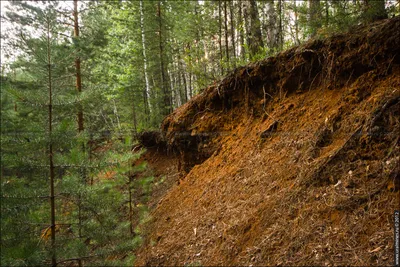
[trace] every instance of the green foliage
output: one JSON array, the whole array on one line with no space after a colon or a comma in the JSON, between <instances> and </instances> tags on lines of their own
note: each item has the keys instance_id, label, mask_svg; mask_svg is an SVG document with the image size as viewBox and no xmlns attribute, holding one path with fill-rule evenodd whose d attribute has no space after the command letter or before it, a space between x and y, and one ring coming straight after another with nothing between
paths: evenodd
<instances>
[{"instance_id":1,"label":"green foliage","mask_svg":"<svg viewBox=\"0 0 400 267\"><path fill-rule=\"evenodd\" d=\"M111 255L127 255L140 243L140 237L129 236L130 224L127 217L128 186L132 160L140 156L131 153L131 135L125 136L120 132L114 136L105 136L113 145L107 148L104 153L91 151L93 144L107 145L98 141L105 137L101 132L108 128L114 131L120 123L115 103L112 107L100 103L108 98L114 99L124 92L124 88L103 92L99 80L93 79L85 79L93 70L89 64L96 64L88 59L98 53L107 44L106 39L95 42L89 47L85 46L85 42L91 42L105 31L104 25L87 33L91 38L70 41L56 34L68 30L54 21L58 17L55 7L47 6L40 8L22 2L17 6L20 13L9 13L10 19L21 26L34 21L38 27L37 35L21 28L20 38L9 44L24 52L11 66L12 71L19 74L2 78L1 93L1 117L2 121L1 136L2 172L1 239L1 266L39 266L49 262L51 248L49 223L50 219L48 169L48 145L52 143L56 176L55 186L56 198L56 255L60 261L92 255L98 255L86 261L102 267ZM81 96L76 93L74 75L75 68L71 68L77 55L78 46L80 58L88 60L82 66L85 89ZM80 105L86 117L85 131L77 134L75 118ZM52 132L48 131L48 90L50 82L52 86L53 105ZM112 112L114 117L108 125L107 112ZM99 17L95 11L85 17L90 21L92 15ZM133 257L127 257L121 262L132 262ZM50 25L51 32L46 32L45 24ZM48 75L50 65L52 77ZM18 14L30 14L25 17ZM48 65L49 58L53 63ZM102 113L100 118L97 112Z\"/></svg>"}]
</instances>

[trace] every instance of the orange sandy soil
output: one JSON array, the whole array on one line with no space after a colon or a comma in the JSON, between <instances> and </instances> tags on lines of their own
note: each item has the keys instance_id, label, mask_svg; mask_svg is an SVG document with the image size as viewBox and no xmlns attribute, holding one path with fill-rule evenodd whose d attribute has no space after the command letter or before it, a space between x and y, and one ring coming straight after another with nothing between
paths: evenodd
<instances>
[{"instance_id":1,"label":"orange sandy soil","mask_svg":"<svg viewBox=\"0 0 400 267\"><path fill-rule=\"evenodd\" d=\"M194 153L178 157L151 150L144 156L152 168L168 177L167 182L153 189L151 221L146 228L145 242L137 252L136 266L147 265L235 266L242 265L326 265L393 266L393 211L399 208L399 190L400 70L399 38L400 18L395 18L356 29L353 33L333 37L326 40L313 41L256 64L239 68L219 84L214 85L166 118L163 125L163 132L170 146L185 154L185 148L180 147L176 133L187 132L194 136L204 133L217 133L195 147L200 154L206 149L213 149L209 156L194 166L178 180L178 167ZM276 130L266 132L275 121L279 122ZM308 57L307 51L318 56ZM275 70L267 73L266 68Z\"/></svg>"}]
</instances>

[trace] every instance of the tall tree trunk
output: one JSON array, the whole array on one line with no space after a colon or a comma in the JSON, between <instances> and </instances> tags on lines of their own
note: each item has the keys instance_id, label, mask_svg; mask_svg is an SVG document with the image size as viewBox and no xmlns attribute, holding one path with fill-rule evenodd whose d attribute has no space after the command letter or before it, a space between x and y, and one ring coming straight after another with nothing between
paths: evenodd
<instances>
[{"instance_id":1,"label":"tall tree trunk","mask_svg":"<svg viewBox=\"0 0 400 267\"><path fill-rule=\"evenodd\" d=\"M81 94L82 90L81 69L81 64L80 57L79 55L75 58L76 78L76 88L78 92L78 94ZM79 36L79 32L78 11L78 0L74 0L73 2L74 6L74 37L78 43ZM82 107L83 106L79 105L78 116L78 132L82 132L84 129L83 114ZM80 49L78 47L78 54Z\"/></svg>"},{"instance_id":2,"label":"tall tree trunk","mask_svg":"<svg viewBox=\"0 0 400 267\"><path fill-rule=\"evenodd\" d=\"M185 74L185 70L184 70L182 61L181 56L180 50L178 47L178 75L183 77L179 77L179 83L181 88L181 80L183 83L183 89L181 94L181 98L182 104L186 103L187 101L187 84Z\"/></svg>"},{"instance_id":3,"label":"tall tree trunk","mask_svg":"<svg viewBox=\"0 0 400 267\"><path fill-rule=\"evenodd\" d=\"M251 0L245 4L247 4L246 10L247 16L251 17L250 18L250 23L249 23L247 32L248 36L247 42L250 50L250 55L253 56L257 54L259 52L260 48L264 47L260 26L261 26L258 13L257 4L255 0Z\"/></svg>"},{"instance_id":4,"label":"tall tree trunk","mask_svg":"<svg viewBox=\"0 0 400 267\"><path fill-rule=\"evenodd\" d=\"M190 100L193 96L193 82L192 73L189 73L189 98Z\"/></svg>"},{"instance_id":5,"label":"tall tree trunk","mask_svg":"<svg viewBox=\"0 0 400 267\"><path fill-rule=\"evenodd\" d=\"M277 15L274 3L274 0L267 0L268 14L267 35L267 39L269 48L276 49L279 45L279 25L277 22Z\"/></svg>"},{"instance_id":6,"label":"tall tree trunk","mask_svg":"<svg viewBox=\"0 0 400 267\"><path fill-rule=\"evenodd\" d=\"M179 89L177 86L176 77L171 73L175 72L174 65L175 65L173 62L172 66L172 70L170 69L167 70L169 84L171 91L171 101L172 111L174 107L179 106Z\"/></svg>"},{"instance_id":7,"label":"tall tree trunk","mask_svg":"<svg viewBox=\"0 0 400 267\"><path fill-rule=\"evenodd\" d=\"M51 220L51 255L52 266L54 267L57 265L56 258L56 246L55 244L56 240L55 229L56 231L55 214L55 192L54 188L55 182L55 177L53 155L52 127L52 74L51 67L52 63L51 56L50 33L50 20L48 17L47 26L47 45L48 79L48 91L49 95L48 116L48 124L49 138L48 136L49 144L49 156L50 188L50 202L51 210L50 214Z\"/></svg>"},{"instance_id":8,"label":"tall tree trunk","mask_svg":"<svg viewBox=\"0 0 400 267\"><path fill-rule=\"evenodd\" d=\"M145 40L144 19L144 13L143 0L140 0L140 19L141 35L143 62L143 69L145 81L145 89L143 93L144 106L144 110L146 117L146 121L147 121L151 111L151 106L149 101L150 97L150 87L148 75L147 64L146 47Z\"/></svg>"},{"instance_id":9,"label":"tall tree trunk","mask_svg":"<svg viewBox=\"0 0 400 267\"><path fill-rule=\"evenodd\" d=\"M178 60L177 68L177 72L176 78L177 84L176 89L177 87L177 93L179 96L179 104L178 106L182 105L184 103L184 99L182 85L182 78L180 74L179 62Z\"/></svg>"},{"instance_id":10,"label":"tall tree trunk","mask_svg":"<svg viewBox=\"0 0 400 267\"><path fill-rule=\"evenodd\" d=\"M220 58L221 74L223 74L224 73L223 62L222 42L222 13L221 0L218 0L218 4L219 20L219 50Z\"/></svg>"},{"instance_id":11,"label":"tall tree trunk","mask_svg":"<svg viewBox=\"0 0 400 267\"><path fill-rule=\"evenodd\" d=\"M244 27L245 23L242 6L242 2L240 1L238 2L239 8L239 19L240 31L239 35L240 45L240 53L243 60L247 59L246 58L245 49L244 32Z\"/></svg>"},{"instance_id":12,"label":"tall tree trunk","mask_svg":"<svg viewBox=\"0 0 400 267\"><path fill-rule=\"evenodd\" d=\"M182 69L183 80L185 88L185 104L188 100L188 85L187 81L186 74L189 74L187 70L187 68L186 63L184 67L183 65L184 65L182 61L179 63L181 63ZM184 50L184 45L183 47L183 52ZM184 54L184 52L181 53Z\"/></svg>"},{"instance_id":13,"label":"tall tree trunk","mask_svg":"<svg viewBox=\"0 0 400 267\"><path fill-rule=\"evenodd\" d=\"M75 59L76 81L76 88L80 96L82 92L81 65L80 56L79 54L80 50L78 46L77 52L78 54ZM78 0L73 1L74 10L73 15L74 13L74 38L77 44L79 41L79 32L78 9ZM82 218L81 209L82 211L81 193L79 193L78 200L78 215L79 225L78 234L80 241L82 238ZM79 102L78 113L78 131L79 133L84 130L83 113L82 106ZM83 183L86 183L86 177L85 170L81 170L81 174ZM84 265L81 259L78 259L78 266L80 267ZM86 151L85 150L85 145L86 144L82 143L82 152Z\"/></svg>"},{"instance_id":14,"label":"tall tree trunk","mask_svg":"<svg viewBox=\"0 0 400 267\"><path fill-rule=\"evenodd\" d=\"M204 34L203 30L201 34L203 41L203 46L204 52L204 56L203 56L205 60L203 60L202 64L203 66L203 70L205 74L209 73L209 72L207 68L208 65L206 61L207 60L208 61L209 56L207 43L204 41L205 37L204 39Z\"/></svg>"},{"instance_id":15,"label":"tall tree trunk","mask_svg":"<svg viewBox=\"0 0 400 267\"><path fill-rule=\"evenodd\" d=\"M201 45L200 45L202 38L202 29L201 24L198 23L196 19L196 29L197 27L196 34L196 39L195 43L196 49L195 48L196 59L196 63L203 66L204 68L205 63L204 65L202 61L201 48L200 50ZM198 12L198 2L196 1L194 5L194 9L195 17L197 18L199 17ZM205 72L206 74L206 71Z\"/></svg>"},{"instance_id":16,"label":"tall tree trunk","mask_svg":"<svg viewBox=\"0 0 400 267\"><path fill-rule=\"evenodd\" d=\"M233 55L233 59L232 61L235 68L236 66L236 51L235 36L235 32L234 15L234 10L233 1L230 1L230 17L231 35L231 39Z\"/></svg>"},{"instance_id":17,"label":"tall tree trunk","mask_svg":"<svg viewBox=\"0 0 400 267\"><path fill-rule=\"evenodd\" d=\"M163 29L161 13L161 1L158 1L157 8L158 8L157 13L159 25L159 42L160 58L161 80L163 95L163 115L168 115L171 111L172 106L171 105L171 93L169 89L168 75L165 60L165 56L163 36Z\"/></svg>"},{"instance_id":18,"label":"tall tree trunk","mask_svg":"<svg viewBox=\"0 0 400 267\"><path fill-rule=\"evenodd\" d=\"M187 46L188 46L189 56L189 70L188 74L189 78L189 99L193 97L192 76L192 64L193 66L192 62L191 49L190 43L188 43Z\"/></svg>"},{"instance_id":19,"label":"tall tree trunk","mask_svg":"<svg viewBox=\"0 0 400 267\"><path fill-rule=\"evenodd\" d=\"M183 100L185 104L188 100L188 95L187 84L185 71L183 69L182 74L182 76L184 88L184 96Z\"/></svg>"},{"instance_id":20,"label":"tall tree trunk","mask_svg":"<svg viewBox=\"0 0 400 267\"><path fill-rule=\"evenodd\" d=\"M229 48L228 31L228 24L227 7L227 1L224 1L224 15L225 21L224 25L225 33L225 46L227 62L227 67L229 70L229 65L230 61L229 56Z\"/></svg>"},{"instance_id":21,"label":"tall tree trunk","mask_svg":"<svg viewBox=\"0 0 400 267\"><path fill-rule=\"evenodd\" d=\"M121 126L120 121L117 109L117 105L116 104L115 99L111 100L113 101L113 108L114 106L113 112L115 116L117 122L117 126L119 132L121 128Z\"/></svg>"},{"instance_id":22,"label":"tall tree trunk","mask_svg":"<svg viewBox=\"0 0 400 267\"><path fill-rule=\"evenodd\" d=\"M282 0L278 0L279 19L279 31L278 29L279 34L278 36L279 40L278 42L280 50L283 50L283 42L284 44L283 35L283 22L282 24L283 17L283 13Z\"/></svg>"},{"instance_id":23,"label":"tall tree trunk","mask_svg":"<svg viewBox=\"0 0 400 267\"><path fill-rule=\"evenodd\" d=\"M298 19L298 11L297 7L296 0L293 0L294 12L294 18L295 22L294 20L295 28L295 44L298 45L300 44L299 36Z\"/></svg>"}]
</instances>

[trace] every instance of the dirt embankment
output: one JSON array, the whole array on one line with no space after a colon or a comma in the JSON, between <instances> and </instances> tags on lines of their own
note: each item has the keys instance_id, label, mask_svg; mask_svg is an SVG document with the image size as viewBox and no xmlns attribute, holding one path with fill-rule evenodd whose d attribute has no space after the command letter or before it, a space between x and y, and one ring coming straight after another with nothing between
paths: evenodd
<instances>
[{"instance_id":1,"label":"dirt embankment","mask_svg":"<svg viewBox=\"0 0 400 267\"><path fill-rule=\"evenodd\" d=\"M352 32L323 40L315 40L254 64L238 68L219 83L211 86L169 116L164 121L161 134L154 138L153 146L161 145L160 153L171 153L174 157L163 156L166 164L175 164L174 175L181 173L180 183L169 183L169 190L158 194L159 201L153 211L144 246L138 252L137 265L393 265L393 212L399 205L399 194L400 66L400 17L355 28Z\"/></svg>"}]
</instances>

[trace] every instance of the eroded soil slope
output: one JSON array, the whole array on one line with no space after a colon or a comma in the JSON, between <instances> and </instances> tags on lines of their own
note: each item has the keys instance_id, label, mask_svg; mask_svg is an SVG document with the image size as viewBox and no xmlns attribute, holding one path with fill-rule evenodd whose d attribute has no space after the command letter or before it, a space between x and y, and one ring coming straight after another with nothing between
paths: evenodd
<instances>
[{"instance_id":1,"label":"eroded soil slope","mask_svg":"<svg viewBox=\"0 0 400 267\"><path fill-rule=\"evenodd\" d=\"M354 29L353 32L307 43L260 62L237 69L219 83L211 86L165 119L162 128L162 136L168 144L168 152L178 156L172 162L182 177L160 199L153 212L144 246L138 252L136 265L393 265L393 212L399 205L399 195L400 65L399 17Z\"/></svg>"}]
</instances>

